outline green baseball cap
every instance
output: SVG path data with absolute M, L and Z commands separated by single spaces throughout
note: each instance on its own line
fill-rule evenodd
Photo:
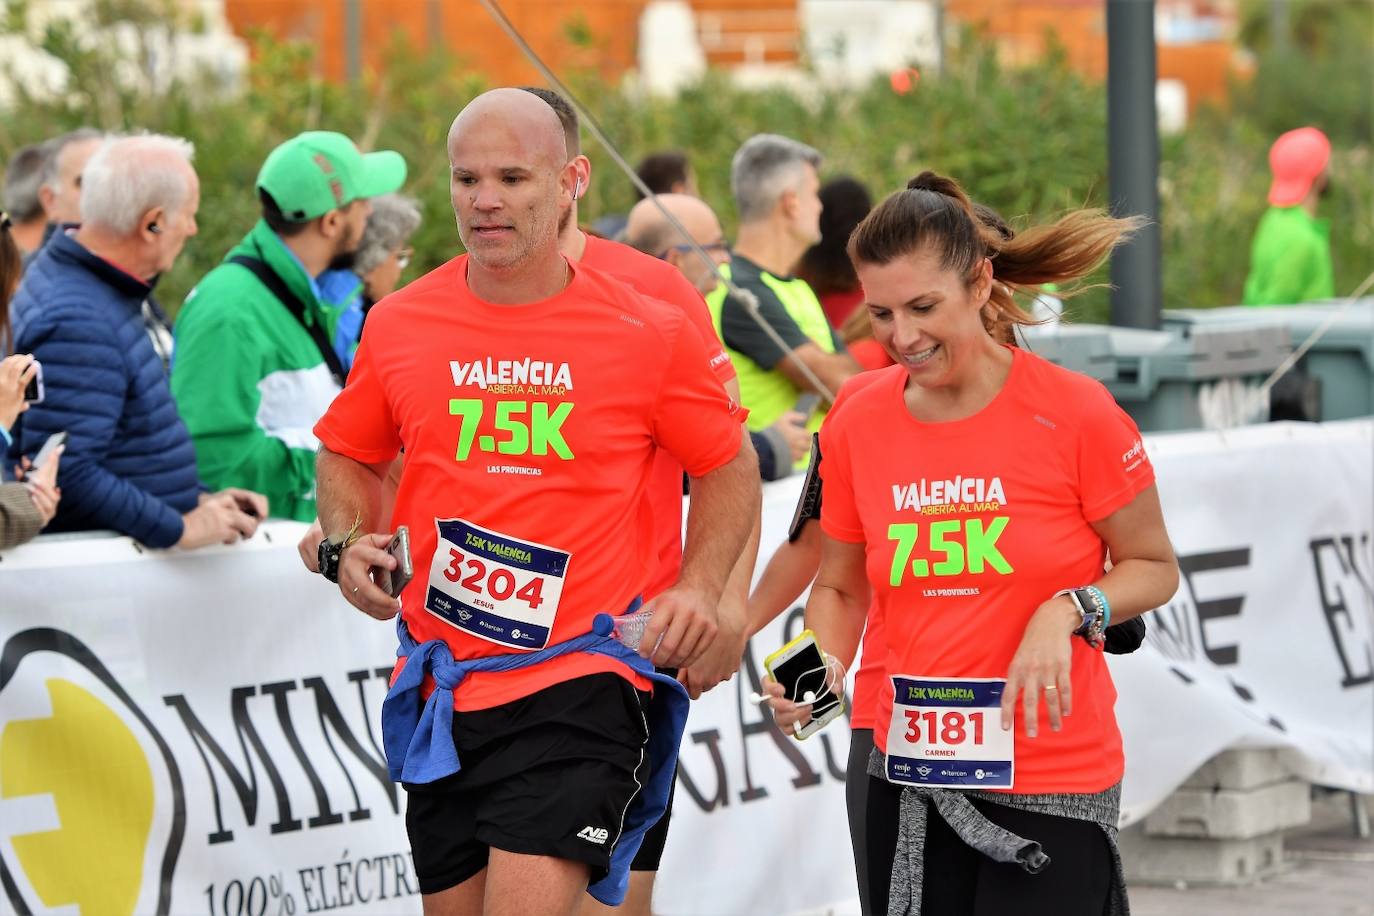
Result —
M 270 153 L 258 174 L 256 187 L 269 193 L 287 220 L 302 221 L 316 218 L 358 199 L 369 198 L 398 191 L 406 179 L 407 167 L 402 155 L 393 151 L 381 151 L 363 154 L 349 137 L 339 133 L 309 130 L 281 144 Z

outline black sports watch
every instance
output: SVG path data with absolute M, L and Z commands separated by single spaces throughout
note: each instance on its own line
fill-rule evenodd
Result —
M 317 557 L 320 574 L 329 581 L 337 584 L 339 580 L 339 572 L 341 557 L 343 550 L 357 541 L 360 537 L 361 517 L 359 514 L 352 527 L 342 538 L 327 538 L 321 541 L 317 549 Z
M 341 555 L 346 545 L 345 541 L 335 541 L 331 539 L 326 539 L 321 541 L 317 549 L 317 557 L 320 574 L 329 581 L 337 584 L 339 577 L 339 568 Z

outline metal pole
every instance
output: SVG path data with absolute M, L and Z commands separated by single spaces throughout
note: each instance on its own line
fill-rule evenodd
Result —
M 1108 177 L 1111 212 L 1117 216 L 1139 215 L 1149 222 L 1129 243 L 1117 249 L 1112 258 L 1110 273 L 1113 288 L 1110 311 L 1112 325 L 1158 329 L 1161 323 L 1161 254 L 1158 195 L 1159 148 L 1155 99 L 1156 71 L 1154 26 L 1155 0 L 1107 0 L 1106 13 L 1108 48 Z
M 1290 46 L 1290 33 L 1288 0 L 1270 0 L 1270 14 L 1269 12 L 1271 47 L 1277 53 L 1286 55 Z
M 945 0 L 934 0 L 934 22 L 936 53 L 936 63 L 935 70 L 937 74 L 942 75 L 946 72 L 946 39 L 945 35 L 946 19 Z
M 344 0 L 345 24 L 345 75 L 348 82 L 355 82 L 360 78 L 362 69 L 362 54 L 361 50 L 363 25 L 362 20 L 362 0 Z

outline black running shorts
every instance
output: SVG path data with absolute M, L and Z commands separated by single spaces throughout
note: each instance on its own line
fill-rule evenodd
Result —
M 466 881 L 486 867 L 489 847 L 516 853 L 554 857 L 589 864 L 592 883 L 605 876 L 629 806 L 649 777 L 646 710 L 648 698 L 617 674 L 599 673 L 556 684 L 529 696 L 493 708 L 454 714 L 453 732 L 462 767 L 461 772 L 431 784 L 404 784 L 408 794 L 406 821 L 416 873 L 422 894 L 436 893 Z

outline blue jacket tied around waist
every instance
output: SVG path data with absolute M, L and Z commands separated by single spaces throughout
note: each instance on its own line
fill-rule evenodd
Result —
M 417 644 L 402 619 L 397 617 L 398 657 L 407 659 L 382 706 L 382 730 L 391 779 L 414 784 L 430 783 L 460 771 L 461 767 L 453 738 L 453 692 L 470 673 L 505 671 L 534 665 L 575 651 L 615 657 L 656 684 L 648 712 L 650 777 L 627 813 L 620 839 L 613 851 L 608 875 L 588 888 L 589 893 L 608 906 L 620 905 L 627 892 L 630 865 L 646 833 L 666 812 L 680 742 L 685 728 L 690 699 L 677 680 L 657 672 L 649 661 L 611 637 L 592 632 L 535 652 L 455 660 L 447 644 L 438 639 Z M 420 696 L 426 673 L 433 676 L 436 687 L 427 700 Z

